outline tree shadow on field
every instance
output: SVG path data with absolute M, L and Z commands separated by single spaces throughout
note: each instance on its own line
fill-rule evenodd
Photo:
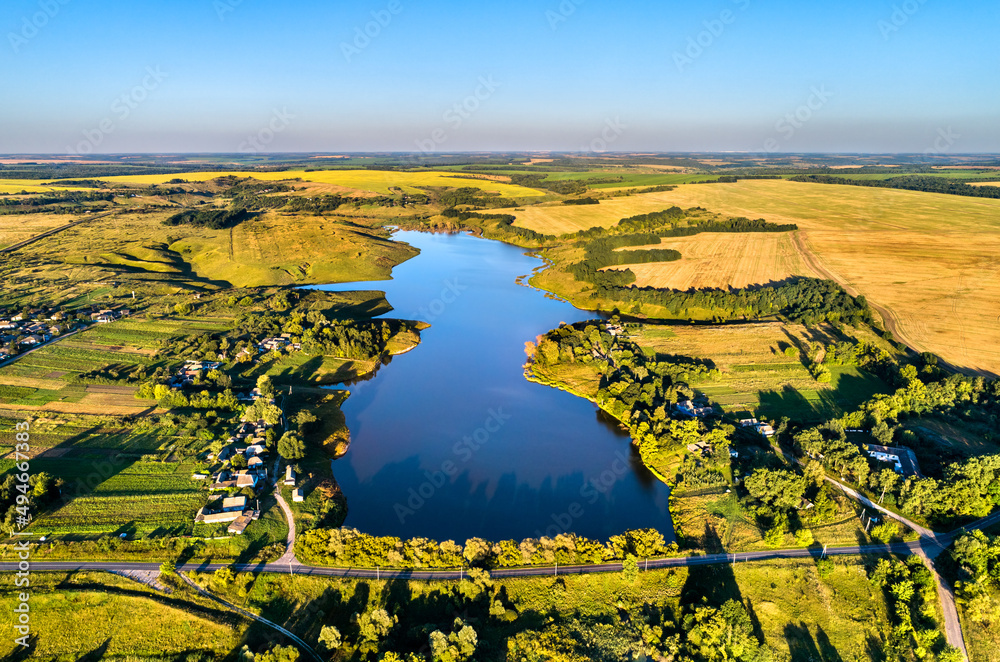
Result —
M 33 657 L 33 653 L 38 643 L 38 634 L 30 635 L 27 641 L 28 646 L 21 646 L 18 644 L 16 649 L 6 659 L 10 662 L 23 662 L 32 658 Z
M 785 385 L 780 391 L 774 390 L 759 391 L 758 395 L 760 402 L 760 412 L 765 417 L 777 419 L 784 415 L 802 420 L 813 420 L 822 418 L 809 401 L 796 389 L 789 385 Z
M 808 627 L 805 623 L 801 622 L 797 625 L 793 624 L 786 625 L 784 632 L 790 651 L 790 657 L 793 662 L 843 662 L 842 658 L 822 627 L 817 626 L 815 639 L 811 634 Z
M 79 657 L 76 662 L 96 662 L 104 658 L 111 642 L 111 638 L 108 638 L 97 648 Z
M 732 599 L 743 602 L 742 594 L 735 576 L 732 563 L 690 567 L 687 580 L 681 591 L 681 602 L 685 605 L 696 605 L 705 604 L 717 607 Z M 723 552 L 722 542 L 715 530 L 706 522 L 702 546 L 708 554 Z

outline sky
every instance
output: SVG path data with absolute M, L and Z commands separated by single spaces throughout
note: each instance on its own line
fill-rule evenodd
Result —
M 173 0 L 169 2 L 70 0 L 6 0 L 0 10 L 0 87 L 0 153 L 243 152 L 671 151 L 1000 153 L 1000 3 L 977 0 L 844 0 L 835 3 L 744 0 L 693 2 L 610 2 L 598 0 L 509 0 L 502 2 L 383 0 L 268 2 L 261 0 Z

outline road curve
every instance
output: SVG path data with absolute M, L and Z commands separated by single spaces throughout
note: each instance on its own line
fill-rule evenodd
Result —
M 192 581 L 185 575 L 178 573 L 180 578 L 193 589 L 200 594 L 207 597 L 229 609 L 246 617 L 264 624 L 281 633 L 296 643 L 305 651 L 318 662 L 324 662 L 323 658 L 319 656 L 313 648 L 303 640 L 293 633 L 281 626 L 269 620 L 259 616 L 230 603 L 211 593 L 203 589 Z

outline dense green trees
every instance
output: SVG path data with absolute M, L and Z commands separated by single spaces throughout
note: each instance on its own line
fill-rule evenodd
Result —
M 689 383 L 718 377 L 718 371 L 697 360 L 679 356 L 648 355 L 636 344 L 618 332 L 612 334 L 605 322 L 595 321 L 562 326 L 540 337 L 537 346 L 530 346 L 532 371 L 536 378 L 562 365 L 577 363 L 587 364 L 601 375 L 595 403 L 627 426 L 645 464 L 658 471 L 665 458 L 684 451 L 686 445 L 704 443 L 712 451 L 683 465 L 679 478 L 689 487 L 704 487 L 726 483 L 725 473 L 729 465 L 729 439 L 733 432 L 732 426 L 724 425 L 711 428 L 700 420 L 674 420 L 670 410 L 677 401 L 692 398 L 693 392 Z M 617 326 L 619 320 L 613 319 L 610 325 Z M 669 481 L 675 476 L 664 476 Z
M 558 564 L 563 565 L 594 563 L 623 559 L 630 554 L 639 558 L 661 557 L 675 550 L 675 546 L 667 545 L 662 534 L 653 529 L 632 530 L 613 537 L 605 544 L 566 532 L 553 537 L 529 538 L 519 542 L 510 540 L 495 542 L 472 538 L 463 545 L 450 541 L 439 542 L 423 538 L 405 540 L 395 537 L 378 537 L 347 528 L 335 529 L 315 529 L 304 532 L 297 543 L 297 551 L 302 559 L 344 567 L 434 568 L 480 567 L 484 568 Z
M 693 309 L 709 311 L 719 319 L 756 318 L 772 315 L 783 315 L 792 321 L 814 326 L 825 321 L 840 322 L 854 326 L 873 321 L 872 313 L 864 297 L 853 297 L 837 284 L 831 281 L 814 278 L 797 277 L 783 284 L 771 286 L 724 290 L 710 289 L 686 292 L 645 287 L 641 288 L 612 285 L 599 286 L 593 294 L 593 298 L 620 302 L 625 308 L 635 304 L 647 304 L 662 307 L 674 316 L 683 316 Z
M 454 219 L 470 228 L 479 230 L 484 237 L 517 245 L 534 247 L 539 246 L 554 239 L 555 237 L 513 225 L 517 217 L 507 214 L 484 214 L 468 211 L 461 211 L 450 207 L 442 212 L 443 217 Z
M 967 183 L 944 177 L 912 175 L 879 179 L 853 179 L 846 177 L 813 174 L 791 177 L 790 181 L 898 189 L 987 198 L 1000 198 L 1000 186 L 972 186 Z
M 39 510 L 48 506 L 58 500 L 64 481 L 45 472 L 34 473 L 27 476 L 24 481 L 20 480 L 26 472 L 20 472 L 19 467 L 14 466 L 15 471 L 7 475 L 0 487 L 0 511 L 3 515 L 3 530 L 9 534 L 21 528 L 18 524 L 19 518 L 24 518 L 25 523 L 39 514 Z
M 744 486 L 750 496 L 766 506 L 776 510 L 793 510 L 799 507 L 807 487 L 807 482 L 803 475 L 787 470 L 780 470 L 758 469 L 745 479 Z
M 190 225 L 196 227 L 202 227 L 210 229 L 226 229 L 237 225 L 250 217 L 249 212 L 244 208 L 234 208 L 232 209 L 186 210 L 168 217 L 163 223 L 170 226 L 183 225 Z
M 302 438 L 298 433 L 289 431 L 284 433 L 278 441 L 277 446 L 278 454 L 286 460 L 293 462 L 303 458 L 306 454 L 305 444 Z
M 890 616 L 894 625 L 884 646 L 885 652 L 891 660 L 907 660 L 914 654 L 917 659 L 926 659 L 932 654 L 939 660 L 953 660 L 953 649 L 947 644 L 935 615 L 938 600 L 935 581 L 931 572 L 918 556 L 910 556 L 905 561 L 880 559 L 870 573 L 869 578 L 873 586 L 882 590 L 891 609 Z

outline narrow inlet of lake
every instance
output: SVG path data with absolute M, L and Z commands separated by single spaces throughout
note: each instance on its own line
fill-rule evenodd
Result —
M 524 379 L 525 343 L 562 323 L 593 319 L 596 315 L 546 297 L 542 292 L 514 283 L 542 263 L 517 247 L 465 235 L 398 232 L 393 238 L 419 248 L 422 254 L 393 269 L 393 280 L 318 286 L 327 291 L 382 290 L 394 310 L 385 316 L 430 322 L 419 346 L 384 365 L 373 378 L 348 386 L 351 395 L 343 407 L 352 442 L 346 455 L 332 464 L 349 506 L 345 525 L 373 534 L 463 541 L 471 537 L 514 540 L 568 532 L 602 540 L 628 529 L 654 527 L 672 540 L 673 530 L 668 508 L 669 489 L 643 467 L 625 432 L 587 400 Z

